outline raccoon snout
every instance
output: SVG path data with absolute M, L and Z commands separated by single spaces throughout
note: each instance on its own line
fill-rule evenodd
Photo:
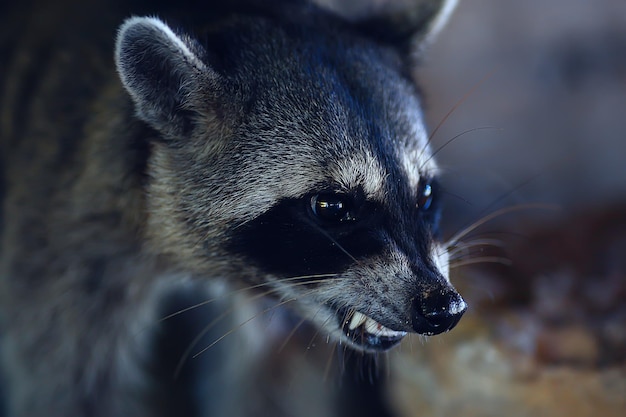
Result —
M 453 289 L 446 289 L 429 293 L 423 297 L 417 297 L 413 300 L 411 308 L 412 325 L 413 329 L 416 333 L 428 335 L 436 335 L 451 330 L 459 321 L 464 313 L 467 309 L 467 305 L 461 296 Z

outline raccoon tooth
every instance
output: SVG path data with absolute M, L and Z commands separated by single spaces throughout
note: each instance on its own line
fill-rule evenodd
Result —
M 365 329 L 367 333 L 378 335 L 381 329 L 382 329 L 382 325 L 370 318 L 368 316 L 365 322 Z
M 400 337 L 406 335 L 406 332 L 392 330 L 384 326 L 373 319 L 358 311 L 354 311 L 349 324 L 349 330 L 353 330 L 357 328 L 362 325 L 364 326 L 364 332 L 377 336 L 390 337 Z
M 399 331 L 395 331 L 388 328 L 368 317 L 365 323 L 365 332 L 378 336 L 390 337 L 394 337 L 405 336 L 407 332 Z
M 368 320 L 367 316 L 357 311 L 356 310 L 353 314 L 352 318 L 349 325 L 349 330 L 353 330 L 355 329 Z

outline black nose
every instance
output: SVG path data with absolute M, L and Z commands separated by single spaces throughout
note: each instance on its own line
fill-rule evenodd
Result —
M 437 291 L 428 294 L 423 298 L 417 298 L 413 300 L 412 307 L 412 325 L 415 332 L 427 335 L 433 335 L 445 332 L 451 329 L 457 324 L 464 313 L 467 309 L 467 305 L 460 295 L 452 289 Z

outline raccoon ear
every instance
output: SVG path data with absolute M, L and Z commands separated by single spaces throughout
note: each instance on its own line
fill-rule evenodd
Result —
M 116 66 L 123 85 L 133 99 L 138 117 L 169 138 L 186 136 L 193 127 L 195 120 L 206 105 L 208 89 L 217 90 L 219 83 L 219 76 L 203 62 L 204 51 L 191 37 L 177 34 L 159 19 L 150 17 L 131 17 L 121 26 L 118 33 L 115 54 Z
M 395 45 L 407 50 L 411 54 L 419 53 L 431 43 L 440 30 L 444 26 L 456 5 L 457 0 L 392 0 L 388 1 L 368 0 L 359 1 L 347 0 L 314 0 L 324 7 L 355 23 L 363 33 L 380 41 Z

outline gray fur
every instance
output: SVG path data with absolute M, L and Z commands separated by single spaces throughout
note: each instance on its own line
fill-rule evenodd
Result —
M 121 25 L 115 46 L 115 69 L 108 61 L 112 40 L 100 40 L 115 13 L 92 17 L 98 38 L 74 37 L 70 24 L 45 26 L 21 43 L 3 81 L 3 92 L 22 86 L 24 95 L 8 94 L 2 100 L 2 240 L 0 259 L 3 368 L 10 416 L 144 416 L 177 415 L 176 407 L 189 399 L 174 400 L 170 381 L 151 367 L 159 361 L 159 332 L 169 327 L 159 319 L 184 307 L 185 301 L 167 302 L 181 293 L 188 304 L 214 297 L 220 300 L 206 308 L 207 322 L 235 308 L 204 335 L 206 345 L 265 309 L 266 304 L 251 290 L 243 295 L 232 290 L 256 286 L 288 304 L 322 334 L 358 350 L 372 350 L 346 335 L 337 312 L 345 308 L 358 310 L 395 331 L 418 331 L 414 312 L 440 295 L 460 300 L 448 280 L 446 251 L 436 241 L 435 221 L 419 208 L 421 180 L 436 176 L 437 169 L 429 151 L 418 94 L 409 74 L 414 61 L 405 46 L 428 41 L 440 10 L 448 10 L 445 2 L 417 2 L 431 11 L 417 18 L 409 36 L 403 28 L 396 36 L 372 36 L 371 25 L 385 20 L 369 14 L 351 20 L 300 2 L 281 2 L 275 9 L 254 1 L 242 12 L 201 10 L 171 15 L 195 28 L 195 33 L 175 30 L 156 17 L 132 17 Z M 260 365 L 263 346 L 235 352 L 217 346 L 195 364 L 209 369 L 200 384 L 206 395 L 189 395 L 207 415 L 251 415 L 228 388 L 234 385 L 251 394 L 246 373 Z M 285 264 L 304 270 L 331 269 L 331 273 L 310 273 L 310 282 L 299 285 L 258 253 L 265 249 L 252 238 L 268 224 L 263 219 L 288 203 L 299 209 L 290 220 L 277 217 L 276 234 L 300 227 L 333 251 L 328 259 L 342 268 L 311 263 L 312 254 L 285 252 Z M 355 226 L 379 246 L 375 253 L 355 240 L 339 244 L 346 234 L 318 222 L 307 209 L 310 196 L 325 192 L 362 198 L 364 207 L 375 207 L 372 226 Z M 259 343 L 267 335 L 261 326 L 239 330 L 239 341 Z M 44 49 L 42 39 L 57 36 L 76 54 Z M 190 333 L 204 329 L 195 318 Z M 285 248 L 306 243 L 304 236 Z M 80 1 L 71 6 L 84 13 Z M 174 363 L 184 354 L 175 350 Z M 26 74 L 39 81 L 21 79 Z

